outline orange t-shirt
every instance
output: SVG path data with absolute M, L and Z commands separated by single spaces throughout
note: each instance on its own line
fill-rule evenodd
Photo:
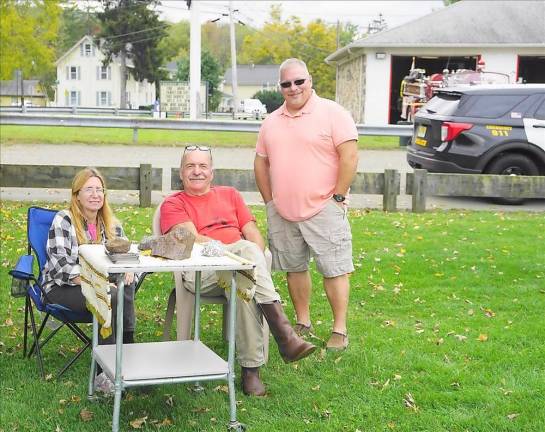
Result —
M 305 105 L 296 115 L 291 115 L 283 105 L 267 117 L 261 126 L 256 147 L 257 154 L 268 158 L 270 167 L 270 175 L 273 198 L 276 209 L 284 218 L 293 221 L 305 220 L 317 214 L 326 204 L 334 192 L 337 180 L 339 165 L 339 158 L 336 147 L 344 142 L 358 139 L 358 132 L 351 116 L 342 106 L 330 100 L 321 98 L 314 93 Z
M 198 233 L 227 244 L 234 243 L 242 238 L 242 229 L 246 223 L 255 220 L 239 192 L 235 188 L 224 186 L 213 186 L 207 194 L 200 196 L 190 195 L 183 191 L 175 193 L 166 198 L 161 206 L 160 215 L 161 233 L 165 233 L 178 224 L 190 221 L 194 223 Z

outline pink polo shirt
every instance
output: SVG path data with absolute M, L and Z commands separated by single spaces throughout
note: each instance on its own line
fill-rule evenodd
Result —
M 256 147 L 256 151 L 259 156 L 268 157 L 270 166 L 270 174 L 273 198 L 276 209 L 286 220 L 297 221 L 305 220 L 318 213 L 332 196 L 337 181 L 339 158 L 335 147 L 347 141 L 358 139 L 358 133 L 351 115 L 341 106 L 333 101 L 321 98 L 314 93 L 301 110 L 294 115 L 289 114 L 284 104 L 265 119 L 260 129 Z

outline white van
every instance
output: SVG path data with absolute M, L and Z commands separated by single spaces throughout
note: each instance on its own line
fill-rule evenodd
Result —
M 267 111 L 265 105 L 258 99 L 244 99 L 240 101 L 239 106 L 235 115 L 236 118 L 254 118 L 260 120 L 264 118 Z

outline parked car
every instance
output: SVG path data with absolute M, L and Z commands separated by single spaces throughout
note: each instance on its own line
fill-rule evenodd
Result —
M 509 85 L 497 85 L 453 87 L 442 89 L 416 113 L 412 139 L 407 149 L 407 160 L 411 167 L 425 169 L 431 172 L 518 175 L 545 175 L 545 84 L 513 84 Z M 505 203 L 520 203 L 522 200 L 501 200 Z
M 258 99 L 244 99 L 240 101 L 238 110 L 235 114 L 235 118 L 254 118 L 260 120 L 264 118 L 267 111 L 265 105 Z

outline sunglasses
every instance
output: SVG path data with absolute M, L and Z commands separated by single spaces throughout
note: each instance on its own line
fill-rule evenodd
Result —
M 190 145 L 185 147 L 184 152 L 189 152 L 197 150 L 202 151 L 207 151 L 211 152 L 211 148 L 207 146 Z
M 304 84 L 307 79 L 308 78 L 303 78 L 301 79 L 297 79 L 293 81 L 284 81 L 279 84 L 281 88 L 287 89 L 291 87 L 293 82 L 296 86 L 300 86 Z

